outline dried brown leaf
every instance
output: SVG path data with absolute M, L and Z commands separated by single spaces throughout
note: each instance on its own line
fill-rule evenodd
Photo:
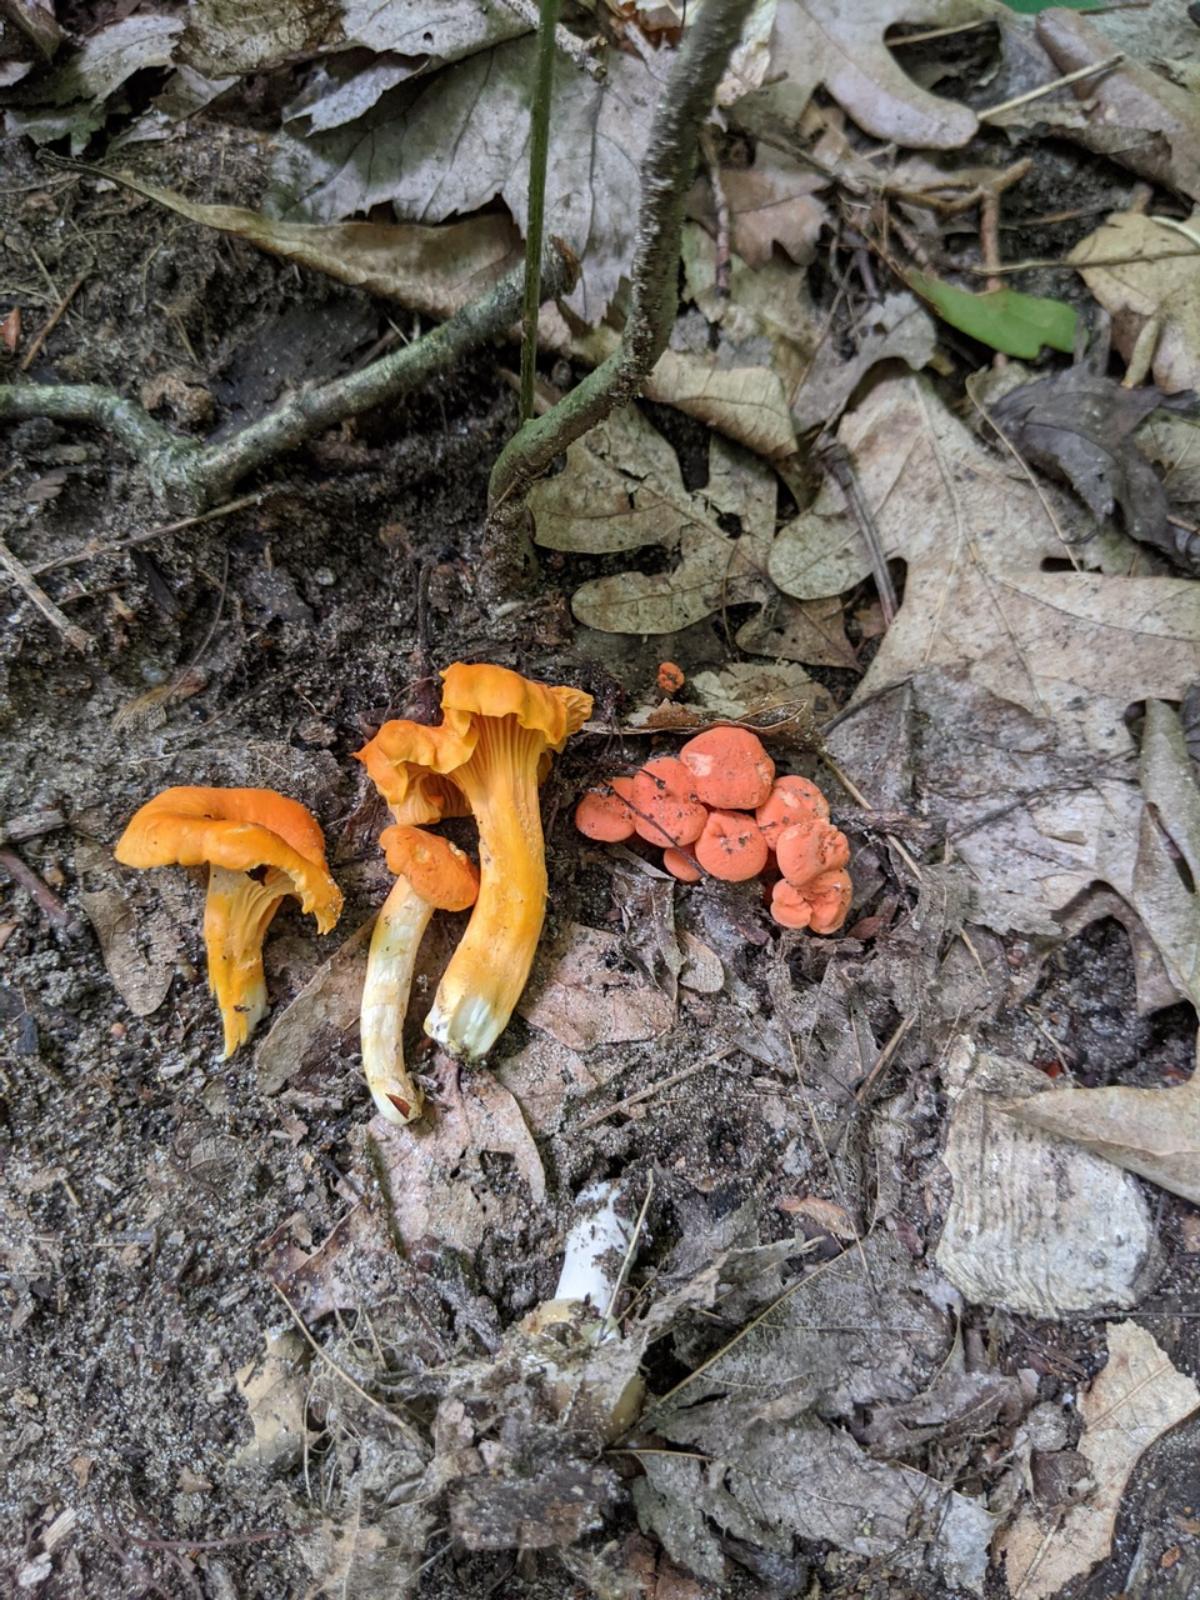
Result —
M 358 1023 L 370 937 L 375 921 L 371 917 L 350 935 L 333 955 L 323 962 L 293 1001 L 278 1016 L 255 1052 L 255 1067 L 259 1089 L 263 1094 L 274 1094 L 305 1067 L 327 1056 Z
M 138 1016 L 151 1015 L 163 1003 L 170 987 L 181 945 L 173 913 L 179 903 L 171 888 L 163 889 L 167 900 L 144 915 L 136 911 L 129 898 L 131 879 L 116 866 L 109 850 L 96 841 L 81 839 L 76 847 L 75 864 L 80 883 L 80 902 L 95 932 L 108 973 L 129 1008 Z
M 600 1045 L 653 1038 L 669 1030 L 674 1018 L 674 999 L 631 969 L 622 938 L 572 922 L 557 943 L 540 953 L 533 975 L 517 1008 L 525 1020 L 573 1050 L 586 1052 Z
M 1028 1600 L 1046 1600 L 1111 1554 L 1118 1516 L 1127 1484 L 1140 1459 L 1160 1436 L 1194 1413 L 1200 1403 L 1200 1392 L 1190 1378 L 1177 1370 L 1149 1332 L 1130 1321 L 1108 1327 L 1108 1362 L 1078 1404 L 1085 1429 L 1078 1447 L 1090 1471 L 1091 1486 L 1081 1502 L 1070 1506 L 1063 1517 L 1043 1522 L 1036 1509 L 1026 1508 L 1000 1541 L 1010 1593 Z
M 1090 291 L 1112 318 L 1112 342 L 1128 364 L 1138 362 L 1125 381 L 1141 384 L 1148 370 L 1158 388 L 1169 394 L 1200 387 L 1200 247 L 1179 231 L 1142 212 L 1116 213 L 1074 247 L 1068 258 L 1080 271 Z M 1186 222 L 1194 239 L 1200 226 L 1200 209 Z
M 1076 100 L 1085 103 L 1081 115 L 1058 124 L 1043 108 L 1034 108 L 1038 117 L 1097 152 L 1112 158 L 1144 177 L 1200 201 L 1200 106 L 1193 88 L 1180 87 L 1164 75 L 1127 57 L 1106 74 L 1080 82 L 1073 91 Z M 1040 14 L 1035 28 L 1039 40 L 1063 75 L 1112 57 L 1113 47 L 1100 28 L 1074 11 L 1055 8 Z
M 967 107 L 926 91 L 910 76 L 884 40 L 889 28 L 903 22 L 918 22 L 929 28 L 950 27 L 1004 16 L 1001 8 L 964 0 L 864 0 L 851 7 L 833 0 L 778 0 L 770 42 L 766 85 L 736 103 L 736 120 L 752 129 L 798 122 L 814 90 L 823 85 L 865 132 L 904 147 L 955 148 L 968 142 L 977 129 L 976 117 Z

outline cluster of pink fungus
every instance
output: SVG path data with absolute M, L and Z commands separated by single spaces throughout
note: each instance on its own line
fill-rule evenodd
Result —
M 816 785 L 799 775 L 776 776 L 774 762 L 756 735 L 743 728 L 725 726 L 710 728 L 686 742 L 677 756 L 654 756 L 633 776 L 615 776 L 582 797 L 575 812 L 576 827 L 588 838 L 616 843 L 636 837 L 663 849 L 663 867 L 687 884 L 709 876 L 734 883 L 759 878 L 771 884 L 769 905 L 772 917 L 785 927 L 831 934 L 843 925 L 850 906 L 852 890 L 847 868 L 850 854 L 847 838 L 829 820 L 829 805 Z

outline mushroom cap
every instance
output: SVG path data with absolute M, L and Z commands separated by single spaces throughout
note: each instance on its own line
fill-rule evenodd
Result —
M 707 809 L 699 802 L 692 773 L 678 758 L 658 757 L 646 762 L 633 779 L 632 802 L 635 814 L 635 830 L 638 836 L 655 845 L 680 847 L 698 840 L 707 818 Z
M 853 886 L 848 873 L 843 869 L 835 869 L 822 874 L 806 886 L 804 892 L 810 900 L 812 911 L 810 926 L 813 932 L 821 934 L 832 933 L 842 926 L 849 912 L 853 895 Z
M 445 774 L 469 760 L 474 743 L 444 724 L 435 727 L 399 718 L 383 724 L 372 739 L 356 753 L 400 825 L 418 825 L 469 813 L 469 806 L 457 786 Z
M 807 884 L 799 886 L 782 879 L 774 886 L 771 899 L 771 913 L 775 921 L 788 928 L 801 929 L 808 928 L 819 934 L 832 933 L 842 926 L 849 911 L 853 892 L 850 877 L 844 869 L 836 869 L 819 875 Z
M 341 910 L 343 896 L 327 870 L 322 830 L 305 806 L 272 790 L 181 786 L 166 789 L 136 811 L 114 849 L 115 859 L 127 866 L 145 868 L 172 865 L 196 866 L 206 864 L 230 871 L 251 872 L 260 867 L 273 867 L 286 875 L 305 912 L 315 916 L 322 933 L 334 927 Z
M 453 773 L 470 761 L 479 739 L 479 718 L 499 719 L 512 715 L 522 727 L 542 733 L 548 751 L 559 751 L 590 713 L 593 699 L 577 689 L 537 684 L 506 668 L 488 664 L 465 665 L 460 662 L 443 671 L 442 723 L 435 727 L 402 719 L 387 722 L 357 754 L 388 804 L 398 825 L 418 825 L 469 813 L 471 808 L 453 780 Z M 538 778 L 546 777 L 548 759 Z
M 784 829 L 777 835 L 775 848 L 779 867 L 785 879 L 798 886 L 804 886 L 820 874 L 847 867 L 850 857 L 849 844 L 844 834 L 823 819 L 814 817 Z
M 603 842 L 619 842 L 632 837 L 635 831 L 635 818 L 626 802 L 632 799 L 634 780 L 630 777 L 614 777 L 607 780 L 608 793 L 599 790 L 589 791 L 580 799 L 575 812 L 575 827 L 588 838 Z
M 774 777 L 774 764 L 758 737 L 746 729 L 727 726 L 709 728 L 685 743 L 680 752 L 680 759 L 693 773 L 698 797 L 707 805 L 724 810 L 751 810 L 767 801 Z
M 440 909 L 451 911 L 464 910 L 474 904 L 478 894 L 479 872 L 471 860 L 452 842 L 415 826 L 393 825 L 383 830 L 379 842 L 385 852 L 389 869 L 396 877 L 404 877 L 420 897 Z
M 661 693 L 668 696 L 674 695 L 683 688 L 685 681 L 685 675 L 683 671 L 676 663 L 669 661 L 662 661 L 657 669 L 656 680 L 657 686 Z
M 664 850 L 662 861 L 664 868 L 683 883 L 694 883 L 700 881 L 703 874 L 695 859 L 695 847 L 690 845 L 682 848 L 670 847 Z
M 827 820 L 829 816 L 828 802 L 817 786 L 806 778 L 796 775 L 776 777 L 768 799 L 756 809 L 756 818 L 770 849 L 774 849 L 778 835 L 786 828 L 816 818 Z
M 785 879 L 779 879 L 773 887 L 770 899 L 770 909 L 773 919 L 782 926 L 793 929 L 805 929 L 809 927 L 812 915 L 812 906 L 805 891 L 790 883 Z
M 571 734 L 577 731 L 591 714 L 593 697 L 571 686 L 551 686 L 532 681 L 514 671 L 496 665 L 455 663 L 443 671 L 442 709 L 446 723 L 466 729 L 473 717 L 500 718 L 512 715 L 523 728 L 542 733 L 550 750 L 560 752 Z
M 744 813 L 714 810 L 710 814 L 695 847 L 695 856 L 700 865 L 713 876 L 726 881 L 741 882 L 757 876 L 767 864 L 768 847 L 754 818 Z

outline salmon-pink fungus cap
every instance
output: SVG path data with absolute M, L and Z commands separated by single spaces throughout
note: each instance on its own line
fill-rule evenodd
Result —
M 632 837 L 635 831 L 635 818 L 627 803 L 633 797 L 633 779 L 629 777 L 614 777 L 606 781 L 604 787 L 585 794 L 578 803 L 575 814 L 575 824 L 578 830 L 589 838 L 603 842 L 620 842 Z
M 696 859 L 703 868 L 713 876 L 726 881 L 741 882 L 757 876 L 765 867 L 768 857 L 767 846 L 755 819 L 745 813 L 713 810 L 696 844 Z
M 815 817 L 784 829 L 776 838 L 777 861 L 784 878 L 798 886 L 803 886 L 819 874 L 846 867 L 850 858 L 849 844 L 844 834 L 823 819 Z
M 809 780 L 796 774 L 776 777 L 768 799 L 756 809 L 756 818 L 770 848 L 774 849 L 779 834 L 786 828 L 815 818 L 827 820 L 829 816 L 829 806 L 819 788 Z
M 703 874 L 696 862 L 695 845 L 690 845 L 683 848 L 670 847 L 665 850 L 663 856 L 663 865 L 666 870 L 682 882 L 693 883 L 700 881 Z
M 774 764 L 757 736 L 745 729 L 723 726 L 711 728 L 689 740 L 680 750 L 680 759 L 693 772 L 697 795 L 705 805 L 719 809 L 752 810 L 766 801 L 770 793 L 774 775 Z
M 672 757 L 658 757 L 647 762 L 633 779 L 632 800 L 636 833 L 654 845 L 680 847 L 696 842 L 707 818 L 707 809 L 698 799 L 692 773 L 680 760 Z

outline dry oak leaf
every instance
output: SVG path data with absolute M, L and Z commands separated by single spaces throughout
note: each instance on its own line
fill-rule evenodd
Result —
M 562 940 L 540 956 L 530 983 L 517 1008 L 526 1021 L 574 1051 L 587 1051 L 601 1045 L 654 1038 L 670 1029 L 675 1013 L 673 998 L 627 965 L 624 941 L 617 935 L 570 923 Z
M 435 62 L 452 61 L 529 29 L 520 12 L 498 0 L 438 0 L 437 4 L 380 5 L 377 0 L 193 0 L 187 9 L 187 26 L 179 53 L 182 60 L 211 76 L 269 71 L 319 53 L 357 46 L 398 58 L 409 76 Z
M 722 166 L 718 178 L 729 213 L 733 249 L 750 267 L 761 267 L 771 259 L 776 244 L 798 265 L 806 265 L 813 259 L 817 237 L 829 214 L 826 205 L 815 196 L 830 182 L 826 176 L 763 143 L 752 166 Z M 714 222 L 711 184 L 701 184 L 689 204 L 707 224 Z
M 195 203 L 174 192 L 121 174 L 111 174 L 117 181 L 194 222 L 239 237 L 265 251 L 430 316 L 446 319 L 485 291 L 522 258 L 520 236 L 510 218 L 496 213 L 445 224 L 348 222 L 330 224 L 280 221 L 243 207 Z
M 545 1199 L 545 1174 L 538 1151 L 515 1098 L 486 1070 L 470 1073 L 455 1066 L 445 1074 L 438 1088 L 436 1111 L 433 1117 L 401 1129 L 376 1115 L 369 1126 L 387 1170 L 396 1233 L 408 1246 L 430 1237 L 469 1254 L 479 1246 L 487 1228 L 513 1212 L 517 1204 L 508 1179 L 494 1180 L 479 1158 L 486 1152 L 510 1156 L 535 1205 Z
M 1200 245 L 1151 216 L 1130 212 L 1111 215 L 1100 228 L 1079 242 L 1066 258 L 1077 267 L 1095 298 L 1112 316 L 1112 342 L 1127 363 L 1126 385 L 1142 384 L 1149 372 L 1158 388 L 1169 394 L 1200 387 Z M 1200 222 L 1200 209 L 1188 222 L 1195 240 Z M 1114 264 L 1088 266 L 1093 259 Z
M 862 129 L 876 137 L 905 147 L 956 148 L 969 142 L 978 126 L 975 114 L 966 107 L 928 92 L 909 76 L 884 40 L 888 28 L 903 22 L 937 28 L 1004 18 L 1004 7 L 981 0 L 860 0 L 852 6 L 841 0 L 777 0 L 765 85 L 736 103 L 735 120 L 755 131 L 769 123 L 797 123 L 815 89 L 823 85 Z
M 499 197 L 522 229 L 527 215 L 529 99 L 535 39 L 522 37 L 479 52 L 439 73 L 399 110 L 386 103 L 369 116 L 324 135 L 281 141 L 275 175 L 287 216 L 327 222 L 389 202 L 402 219 L 427 223 L 478 211 Z M 665 64 L 653 55 L 649 63 L 617 52 L 608 60 L 606 77 L 599 83 L 565 62 L 556 74 L 550 117 L 557 152 L 550 168 L 545 199 L 547 217 L 583 265 L 580 283 L 566 302 L 587 323 L 598 323 L 631 265 L 636 234 L 639 169 Z
M 881 383 L 841 425 L 838 437 L 850 452 L 864 498 L 874 514 L 885 553 L 908 564 L 903 602 L 857 692 L 857 701 L 937 666 L 965 669 L 971 681 L 1059 725 L 1062 735 L 1102 756 L 1125 756 L 1134 748 L 1122 717 L 1130 702 L 1149 697 L 1177 700 L 1194 677 L 1200 641 L 1200 588 L 1184 579 L 1109 576 L 1127 571 L 1133 546 L 1115 534 L 1097 534 L 1081 553 L 1106 571 L 1044 569 L 1071 557 L 1080 545 L 1064 545 L 1038 493 L 1011 459 L 987 448 L 954 417 L 920 378 L 900 378 Z M 813 507 L 779 531 L 769 553 L 768 573 L 783 591 L 807 599 L 843 592 L 868 573 L 862 538 L 837 485 L 828 480 Z M 1094 530 L 1089 517 L 1048 485 L 1041 492 L 1073 542 Z
M 1183 88 L 1163 75 L 1127 57 L 1101 77 L 1082 80 L 1073 91 L 1079 106 L 1070 106 L 1071 115 L 1060 120 L 1043 104 L 1034 106 L 1037 117 L 1096 152 L 1108 156 L 1146 178 L 1200 201 L 1200 106 L 1194 84 Z M 1112 44 L 1100 28 L 1074 11 L 1055 8 L 1042 13 L 1037 19 L 1036 36 L 1063 75 L 1093 65 L 1114 55 Z
M 1118 1514 L 1128 1481 L 1142 1456 L 1163 1434 L 1194 1413 L 1200 1404 L 1200 1392 L 1190 1378 L 1178 1371 L 1150 1333 L 1130 1321 L 1108 1326 L 1108 1362 L 1078 1403 L 1084 1431 L 1077 1448 L 1088 1465 L 1092 1487 L 1079 1503 L 1072 1505 L 1060 1519 L 1044 1524 L 1033 1509 L 1026 1509 L 998 1542 L 1005 1559 L 1009 1591 L 1023 1600 L 1047 1600 L 1072 1580 L 1111 1555 Z
M 653 574 L 626 572 L 588 581 L 573 594 L 571 607 L 580 622 L 607 633 L 672 634 L 729 605 L 769 598 L 764 569 L 773 530 L 776 496 L 775 477 L 767 465 L 717 436 L 710 442 L 710 477 L 704 491 L 688 493 L 674 452 L 637 411 L 630 407 L 617 425 L 599 429 L 569 450 L 564 472 L 537 485 L 530 498 L 537 542 L 554 548 L 607 553 L 658 542 L 679 552 L 678 564 L 670 571 Z M 719 519 L 737 515 L 743 531 L 739 538 L 726 533 Z

